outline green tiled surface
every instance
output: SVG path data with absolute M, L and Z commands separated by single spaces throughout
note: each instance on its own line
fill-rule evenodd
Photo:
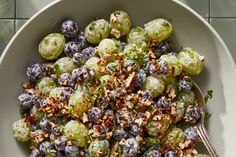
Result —
M 1 27 L 0 32 L 0 55 L 1 53 L 4 49 L 7 44 L 14 34 L 14 20 L 13 20 L 4 19 L 0 20 L 0 29 Z
M 195 10 L 209 22 L 210 22 L 217 31 L 223 38 L 228 46 L 236 61 L 236 47 L 234 43 L 234 40 L 236 36 L 236 0 L 178 0 L 186 4 Z M 51 2 L 55 0 L 0 0 L 0 55 L 4 48 L 13 35 L 27 20 L 29 18 L 35 13 L 43 7 Z
M 216 18 L 211 18 L 210 20 L 212 25 L 224 40 L 230 51 L 231 52 L 234 59 L 236 62 L 236 43 L 235 45 L 236 34 L 235 30 L 236 26 L 236 18 L 220 18 L 214 19 Z
M 192 8 L 196 11 L 202 16 L 205 17 L 209 17 L 209 1 L 211 0 L 179 0 L 182 2 L 186 4 Z
M 16 19 L 15 24 L 15 28 L 17 32 L 21 27 L 22 25 L 23 27 L 23 24 L 28 20 L 26 19 Z
M 16 17 L 19 18 L 29 18 L 39 10 L 48 4 L 54 1 L 55 0 L 16 0 Z
M 211 5 L 211 13 L 210 13 L 212 17 L 236 17 L 236 0 L 212 0 Z
M 15 0 L 0 0 L 0 18 L 14 18 L 14 14 Z

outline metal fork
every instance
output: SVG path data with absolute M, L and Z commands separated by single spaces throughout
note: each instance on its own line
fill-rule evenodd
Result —
M 205 127 L 205 113 L 203 109 L 205 105 L 205 103 L 203 95 L 201 90 L 195 82 L 194 83 L 193 91 L 195 94 L 197 99 L 198 99 L 200 107 L 202 108 L 202 116 L 198 123 L 196 124 L 198 133 L 201 139 L 208 151 L 211 157 L 220 157 L 211 141 L 210 140 L 209 135 Z

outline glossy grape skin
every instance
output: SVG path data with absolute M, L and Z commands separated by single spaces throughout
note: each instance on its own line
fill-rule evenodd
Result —
M 103 58 L 108 61 L 116 59 L 118 57 L 118 53 L 120 50 L 119 46 L 114 40 L 110 39 L 103 39 L 99 44 L 97 48 L 97 51 L 101 59 L 102 58 Z
M 13 129 L 13 134 L 16 140 L 20 142 L 28 142 L 30 139 L 29 132 L 30 134 L 30 129 L 25 122 L 25 120 L 23 119 L 22 119 L 15 121 L 13 124 L 12 131 Z
M 88 149 L 89 157 L 100 157 L 109 155 L 110 151 L 109 146 L 109 142 L 106 140 L 96 140 L 94 141 L 90 144 Z
M 68 110 L 72 117 L 77 118 L 81 116 L 82 114 L 88 110 L 89 104 L 90 102 L 89 95 L 81 91 L 77 91 L 73 94 L 72 94 L 69 100 Z
M 148 34 L 151 39 L 152 40 L 157 41 L 161 41 L 166 39 L 171 35 L 172 31 L 172 26 L 170 22 L 164 19 L 159 18 L 157 19 L 152 20 L 144 25 L 144 28 L 145 30 Z
M 73 60 L 71 58 L 67 57 L 64 57 L 59 59 L 55 62 L 54 67 L 56 69 L 56 73 L 58 77 L 59 76 L 63 73 L 67 73 L 71 74 L 72 70 L 76 68 L 77 67 L 76 64 L 74 64 Z
M 160 120 L 153 120 L 149 121 L 146 127 L 147 132 L 150 136 L 155 137 L 159 137 L 163 135 L 167 130 L 169 127 L 171 123 L 171 120 L 169 115 L 163 115 L 166 117 Z M 159 129 L 158 126 L 161 126 Z
M 170 144 L 174 147 L 180 146 L 179 145 L 180 143 L 184 143 L 185 138 L 184 137 L 184 133 L 182 129 L 178 128 L 172 128 L 167 134 L 166 138 L 166 142 L 164 142 Z
M 138 64 L 140 65 L 144 63 L 145 61 L 146 52 L 143 51 L 142 47 L 135 44 L 127 44 L 129 45 L 125 46 L 124 51 L 123 49 L 124 55 L 126 60 L 133 60 Z
M 40 42 L 39 47 L 39 53 L 44 59 L 49 60 L 53 60 L 58 58 L 63 51 L 64 49 L 65 44 L 65 40 L 64 36 L 58 33 L 53 33 L 48 35 Z
M 117 38 L 121 38 L 120 37 L 125 35 L 130 31 L 131 25 L 131 21 L 129 16 L 126 12 L 122 11 L 116 11 L 112 13 L 110 17 L 110 23 L 112 30 L 111 29 L 111 34 Z
M 159 58 L 162 59 L 167 62 L 168 68 L 168 75 L 171 76 L 176 76 L 180 75 L 181 71 L 182 73 L 183 66 L 182 64 L 177 57 L 173 56 L 174 55 L 166 54 L 168 55 L 163 55 Z
M 49 95 L 49 97 L 53 97 L 56 101 L 60 101 L 62 102 L 68 99 L 69 99 L 70 95 L 75 91 L 71 88 L 69 87 L 56 87 L 52 89 Z
M 179 93 L 177 99 L 180 101 L 184 102 L 186 107 L 189 105 L 194 103 L 195 101 L 195 95 L 193 91 L 183 91 Z
M 153 97 L 157 97 L 158 96 L 163 92 L 165 87 L 164 82 L 161 78 L 156 78 L 152 76 L 148 76 L 146 79 L 146 80 L 141 87 L 142 90 L 148 90 L 152 93 Z
M 183 66 L 183 70 L 187 73 L 191 75 L 198 75 L 202 70 L 203 69 L 202 56 L 199 55 L 197 51 L 191 48 L 186 48 L 182 49 L 179 53 L 178 57 L 180 61 Z
M 134 44 L 141 46 L 143 48 L 145 48 L 149 46 L 149 45 L 150 40 L 147 34 L 144 30 L 143 28 L 139 27 L 134 27 L 136 28 L 132 28 L 127 36 L 127 40 L 130 45 L 131 43 Z
M 38 81 L 36 85 L 35 89 L 41 93 L 42 94 L 46 96 L 48 96 L 51 90 L 56 87 L 56 85 L 52 78 L 48 77 L 44 77 Z
M 100 59 L 97 57 L 91 57 L 90 60 L 89 58 L 85 64 L 85 67 L 90 68 L 94 70 L 96 74 L 96 77 L 100 77 L 103 73 L 101 71 L 102 68 L 106 68 L 104 66 L 99 64 Z
M 83 124 L 75 120 L 72 120 L 70 121 L 65 125 L 64 130 L 64 135 L 68 138 L 66 139 L 71 140 L 74 145 L 81 147 L 85 147 L 87 144 L 87 142 L 89 138 L 89 133 L 87 127 Z
M 87 40 L 89 42 L 92 44 L 97 44 L 103 39 L 107 38 L 109 35 L 111 30 L 110 25 L 106 20 L 102 19 L 97 19 L 99 20 L 93 21 L 85 28 L 85 29 L 84 33 Z

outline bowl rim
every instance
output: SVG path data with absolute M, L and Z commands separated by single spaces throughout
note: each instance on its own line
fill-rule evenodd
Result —
M 204 18 L 191 8 L 182 2 L 178 0 L 170 0 L 174 3 L 175 3 L 181 7 L 185 8 L 187 10 L 201 21 L 211 32 L 218 40 L 222 46 L 225 51 L 227 56 L 230 61 L 231 66 L 234 67 L 234 71 L 236 72 L 236 64 L 232 56 L 232 55 L 229 50 L 224 41 L 221 37 L 216 31 Z M 30 18 L 15 34 L 10 41 L 9 41 L 2 54 L 0 57 L 0 67 L 7 53 L 9 48 L 10 48 L 12 44 L 18 36 L 22 31 L 22 30 L 26 28 L 28 24 L 36 18 L 42 13 L 46 10 L 50 8 L 58 3 L 62 2 L 64 0 L 54 0 L 56 1 L 52 2 L 41 9 Z

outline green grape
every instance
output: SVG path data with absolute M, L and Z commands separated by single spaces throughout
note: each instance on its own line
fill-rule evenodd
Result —
M 144 30 L 144 29 L 140 27 L 135 27 L 137 28 L 132 28 L 127 37 L 127 40 L 130 45 L 131 43 L 134 44 L 141 46 L 143 48 L 145 48 L 149 46 L 149 42 L 150 42 L 149 38 L 147 34 Z
M 184 103 L 180 101 L 176 101 L 176 102 L 171 103 L 171 110 L 172 108 L 171 113 L 171 115 L 173 119 L 173 122 L 176 123 L 182 119 L 184 115 L 185 111 L 185 105 Z
M 149 90 L 152 94 L 153 97 L 156 97 L 163 93 L 165 87 L 164 82 L 161 78 L 156 78 L 152 76 L 148 76 L 146 79 L 146 80 L 141 87 L 142 90 Z
M 110 29 L 110 25 L 107 20 L 101 19 L 97 19 L 99 20 L 93 21 L 86 27 L 84 32 L 85 36 L 88 41 L 89 42 L 93 44 L 97 44 L 103 39 L 107 38 L 110 34 L 111 28 Z
M 54 82 L 52 78 L 48 77 L 43 77 L 43 78 L 39 80 L 36 84 L 35 89 L 41 93 L 42 94 L 46 96 L 48 96 L 52 89 L 56 87 L 56 83 Z
M 145 29 L 144 27 L 145 30 L 148 34 L 151 40 L 155 41 L 159 41 L 158 42 L 166 39 L 171 35 L 172 31 L 172 26 L 170 22 L 164 19 L 158 18 L 159 19 L 155 19 L 149 22 L 144 25 Z
M 30 139 L 29 132 L 30 134 L 30 129 L 25 122 L 25 120 L 23 119 L 22 119 L 15 121 L 13 124 L 13 128 L 12 128 L 15 139 L 20 142 L 28 142 Z
M 107 85 L 108 82 L 111 83 L 113 82 L 113 77 L 110 75 L 105 75 L 101 77 L 100 80 L 101 84 L 106 85 Z
M 176 76 L 180 75 L 181 71 L 182 73 L 183 66 L 179 60 L 178 58 L 173 55 L 169 54 L 165 55 L 163 55 L 159 58 L 167 62 L 168 68 L 167 66 L 168 70 L 168 76 Z
M 111 62 L 107 64 L 106 69 L 111 72 L 118 72 L 119 71 L 119 67 L 117 61 L 113 62 Z
M 137 64 L 142 65 L 145 61 L 146 53 L 147 52 L 143 51 L 142 47 L 135 44 L 127 44 L 129 45 L 125 46 L 124 51 L 123 49 L 124 55 L 126 60 L 132 60 L 136 62 Z
M 106 69 L 105 68 L 103 65 L 99 64 L 100 59 L 97 57 L 92 57 L 86 61 L 85 66 L 86 67 L 93 69 L 94 69 L 95 72 L 97 77 L 100 77 L 103 73 L 101 71 L 102 68 Z
M 122 11 L 116 11 L 112 13 L 110 17 L 110 22 L 112 30 L 111 29 L 111 34 L 117 38 L 121 38 L 120 37 L 125 35 L 129 33 L 131 26 L 131 21 L 129 16 L 126 12 Z
M 178 144 L 184 143 L 185 138 L 184 137 L 184 133 L 182 129 L 178 128 L 172 128 L 167 134 L 165 143 L 167 144 L 171 144 L 173 147 L 177 147 L 180 145 Z
M 83 92 L 88 93 L 88 88 L 83 85 L 78 83 L 78 84 L 75 85 L 75 91 Z
M 106 140 L 96 140 L 94 141 L 90 144 L 88 149 L 89 157 L 99 157 L 108 156 L 110 152 L 109 146 L 109 142 Z
M 64 57 L 59 59 L 55 62 L 54 67 L 56 69 L 56 73 L 58 77 L 59 76 L 63 73 L 70 73 L 74 70 L 73 69 L 77 68 L 76 63 L 75 65 L 72 59 L 73 58 L 68 57 Z
M 165 114 L 163 114 L 162 117 L 165 117 L 159 120 L 153 120 L 149 121 L 146 127 L 147 132 L 150 136 L 155 137 L 159 137 L 163 135 L 169 127 L 171 123 L 171 120 L 169 115 Z
M 146 148 L 152 147 L 154 145 L 160 143 L 160 139 L 155 137 L 156 138 L 150 137 L 145 137 L 143 140 L 145 144 L 144 144 Z
M 185 107 L 187 107 L 189 105 L 194 103 L 195 101 L 195 95 L 193 91 L 181 91 L 178 96 L 178 100 L 181 101 L 185 103 Z
M 90 101 L 89 96 L 88 94 L 82 91 L 77 91 L 73 94 L 72 94 L 69 100 L 69 106 L 68 104 L 69 109 L 68 110 L 72 117 L 76 118 L 80 117 L 83 113 L 87 111 L 89 106 Z
M 53 33 L 48 35 L 40 42 L 39 47 L 39 53 L 44 59 L 49 60 L 53 60 L 58 58 L 63 51 L 64 50 L 65 40 L 64 36 L 58 33 Z
M 43 113 L 38 110 L 39 108 L 34 105 L 31 107 L 31 108 L 30 112 L 32 116 L 33 116 L 36 121 L 40 121 L 43 117 Z
M 118 56 L 118 54 L 119 50 L 120 52 L 119 43 L 114 40 L 110 39 L 103 39 L 99 44 L 97 48 L 97 51 L 99 55 L 101 58 L 105 58 L 108 62 L 109 61 L 116 59 Z
M 182 49 L 179 53 L 178 57 L 181 63 L 182 65 L 183 63 L 183 70 L 189 74 L 192 75 L 197 75 L 201 72 L 203 68 L 203 64 L 202 61 L 203 57 L 199 55 L 197 51 L 191 48 L 185 48 L 183 49 Z
M 68 122 L 64 127 L 64 134 L 67 138 L 68 140 L 72 141 L 73 144 L 80 147 L 85 147 L 87 144 L 88 139 L 89 141 L 89 131 L 87 127 L 83 124 L 78 121 L 74 120 L 72 120 Z

